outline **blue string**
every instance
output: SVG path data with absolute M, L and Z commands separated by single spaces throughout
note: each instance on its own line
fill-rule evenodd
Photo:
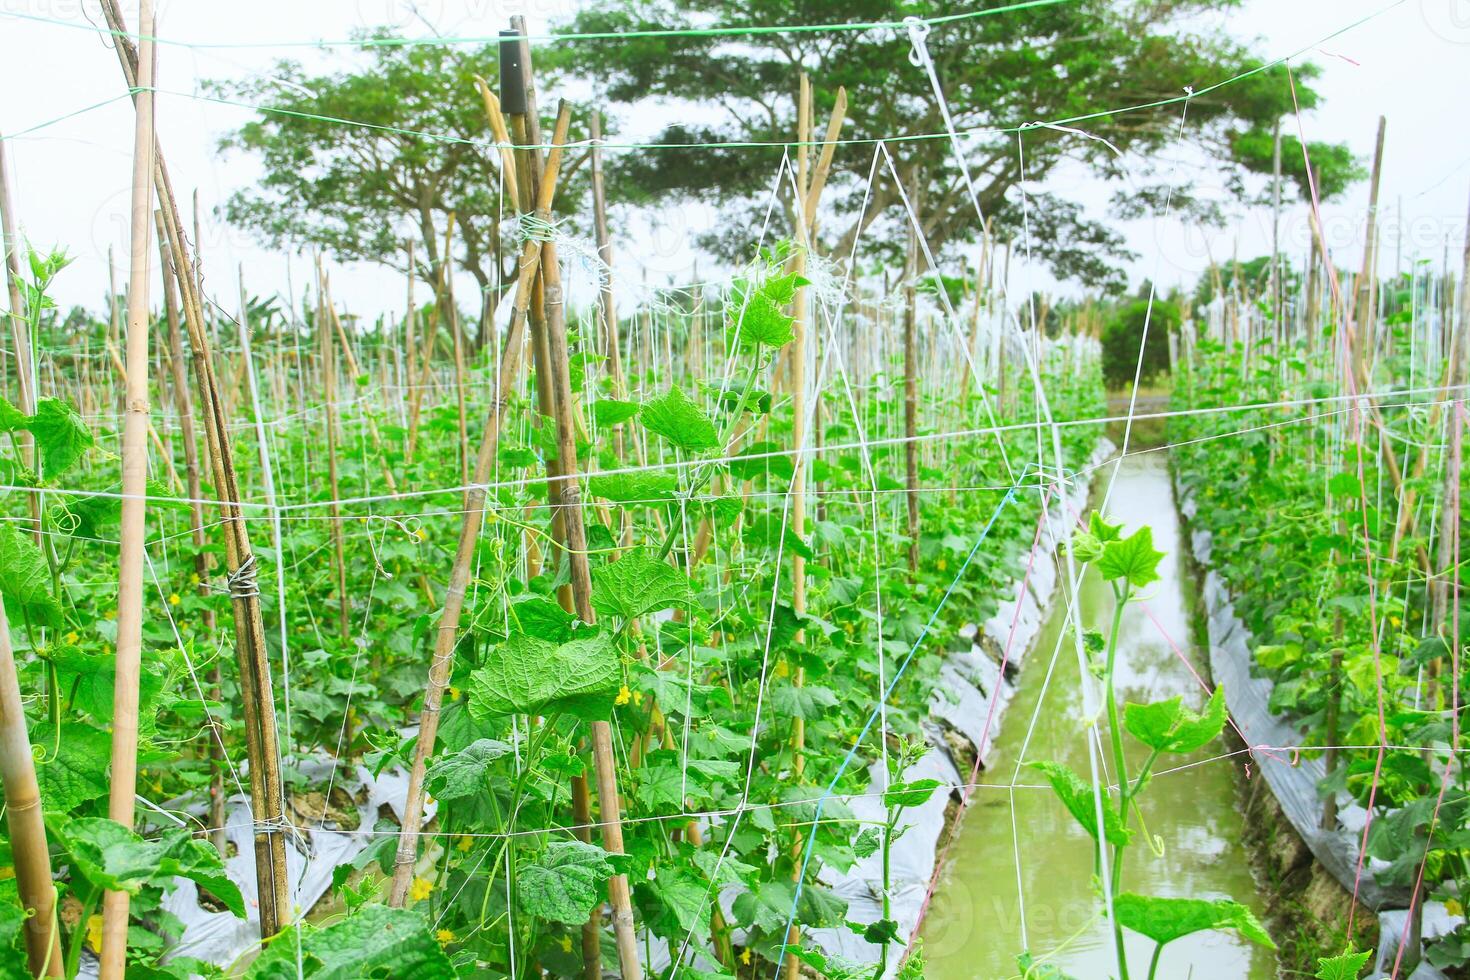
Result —
M 860 746 L 880 716 L 883 704 L 891 694 L 909 666 L 933 625 L 986 539 L 1004 508 L 1013 501 L 1021 485 L 1018 480 L 1008 491 L 988 520 L 968 554 L 889 684 L 882 697 L 853 743 L 823 795 L 818 799 L 812 832 L 808 836 L 791 908 L 782 933 L 783 943 L 795 920 L 808 868 L 814 849 L 817 826 L 820 822 L 825 803 L 834 795 L 838 783 L 856 756 Z M 1035 464 L 1030 462 L 1021 476 L 1022 481 Z M 778 957 L 777 966 L 778 976 L 782 960 Z

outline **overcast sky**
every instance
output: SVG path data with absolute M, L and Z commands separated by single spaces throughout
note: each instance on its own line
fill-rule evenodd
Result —
M 1366 158 L 1380 113 L 1389 119 L 1383 198 L 1385 272 L 1418 256 L 1440 264 L 1448 242 L 1454 266 L 1463 240 L 1470 185 L 1470 129 L 1464 122 L 1470 79 L 1470 0 L 1246 0 L 1222 22 L 1270 59 L 1298 52 L 1321 66 L 1323 107 L 1303 118 L 1307 139 L 1345 141 Z M 107 249 L 114 248 L 119 279 L 124 278 L 132 111 L 124 99 L 22 135 L 7 144 L 21 231 L 35 244 L 64 246 L 77 260 L 57 286 L 60 301 L 99 305 L 107 282 Z M 160 89 L 193 94 L 202 80 L 259 74 L 283 55 L 323 63 L 312 41 L 346 38 L 354 29 L 389 24 L 412 36 L 429 32 L 403 0 L 260 0 L 245 4 L 205 0 L 166 0 L 160 4 L 159 36 L 207 43 L 261 44 L 257 47 L 164 46 L 160 52 Z M 119 95 L 123 86 L 114 56 L 90 27 L 102 23 L 95 0 L 0 0 L 0 132 L 18 133 Z M 205 209 L 204 262 L 217 294 L 233 296 L 235 268 L 243 263 L 252 293 L 286 289 L 287 260 L 214 220 L 210 210 L 257 175 L 249 158 L 217 156 L 217 138 L 248 119 L 247 111 L 170 94 L 158 102 L 159 132 L 179 191 L 198 189 Z M 1126 223 L 1129 243 L 1140 256 L 1129 271 L 1135 281 L 1149 275 L 1165 285 L 1192 281 L 1213 257 L 1254 256 L 1270 249 L 1270 213 L 1240 212 L 1221 230 L 1204 233 L 1166 216 Z M 662 215 L 660 227 L 623 231 L 617 252 L 620 276 L 661 282 L 690 279 L 694 256 L 683 243 L 713 220 L 702 208 Z M 445 35 L 493 35 L 513 13 L 527 15 L 533 34 L 572 12 L 575 0 L 418 0 L 418 14 Z M 334 292 L 365 315 L 402 307 L 402 283 L 376 269 L 359 265 L 334 272 Z M 1325 227 L 1340 264 L 1357 262 L 1367 193 L 1365 182 L 1324 210 Z M 1052 178 L 1049 188 L 1101 207 L 1111 191 L 1083 173 L 1067 171 Z M 1307 246 L 1305 212 L 1299 207 L 1287 214 L 1282 239 L 1298 254 Z M 895 83 L 925 86 L 925 78 L 904 59 L 895 65 Z M 1026 284 L 1054 287 L 1045 272 L 1028 273 L 1017 264 L 1013 291 Z M 308 263 L 298 257 L 291 265 L 298 294 Z M 1327 41 L 1321 39 L 1370 15 L 1371 20 Z M 1179 160 L 1175 179 L 1189 179 L 1190 167 Z M 134 24 L 137 0 L 124 0 Z M 284 40 L 299 47 L 271 47 Z

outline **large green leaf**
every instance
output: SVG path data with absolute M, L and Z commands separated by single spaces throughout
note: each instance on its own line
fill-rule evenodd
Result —
M 94 445 L 93 436 L 77 413 L 66 403 L 54 398 L 42 398 L 37 403 L 36 413 L 29 421 L 28 425 L 41 452 L 45 478 L 54 480 L 67 470 Z
M 1144 896 L 1131 893 L 1124 893 L 1114 898 L 1113 909 L 1118 923 L 1162 945 L 1198 931 L 1232 929 L 1259 945 L 1274 949 L 1275 943 L 1248 907 L 1230 900 L 1209 900 Z
M 1226 709 L 1222 687 L 1216 686 L 1203 710 L 1199 714 L 1184 706 L 1180 696 L 1146 705 L 1128 703 L 1124 710 L 1124 728 L 1145 745 L 1163 752 L 1184 753 L 1195 751 L 1218 737 L 1226 721 Z
M 1135 589 L 1145 587 L 1158 579 L 1157 566 L 1165 555 L 1153 548 L 1151 528 L 1143 527 L 1129 537 L 1103 543 L 1101 556 L 1097 561 L 1096 566 L 1101 575 L 1108 580 L 1124 579 Z
M 631 418 L 639 412 L 641 406 L 636 402 L 605 398 L 601 398 L 592 404 L 593 417 L 597 425 L 604 428 L 616 425 Z
M 238 888 L 228 876 L 219 855 L 208 843 L 194 838 L 187 829 L 180 828 L 166 832 L 157 840 L 146 840 L 119 823 L 105 818 L 82 818 L 65 823 L 62 833 L 75 869 L 93 885 L 102 888 L 136 893 L 144 884 L 168 885 L 175 877 L 183 877 L 194 881 L 217 897 L 237 916 L 244 917 L 244 900 Z
M 738 282 L 727 307 L 727 333 L 743 347 L 749 348 L 758 346 L 778 348 L 791 341 L 794 335 L 794 316 L 782 311 L 791 302 L 796 288 L 807 284 L 807 280 L 793 273 L 783 276 L 769 278 L 753 288 L 748 282 Z
M 518 867 L 519 884 L 518 893 L 522 911 L 542 919 L 570 924 L 585 923 L 593 909 L 601 899 L 605 883 L 614 870 L 605 851 L 594 845 L 574 840 L 552 842 L 538 861 Z
M 517 713 L 547 714 L 559 711 L 594 714 L 611 708 L 611 701 L 622 680 L 621 663 L 609 633 L 601 631 L 559 644 L 517 633 L 487 654 L 484 665 L 472 673 L 469 686 L 471 716 L 478 718 Z
M 7 398 L 0 396 L 0 432 L 12 432 L 29 427 L 30 418 L 13 405 Z
M 592 475 L 588 481 L 588 490 L 594 496 L 601 497 L 620 503 L 653 503 L 673 499 L 678 487 L 678 479 L 673 473 L 661 471 L 642 471 L 638 472 L 621 472 Z
M 599 566 L 593 573 L 592 605 L 599 615 L 628 620 L 656 611 L 676 606 L 687 606 L 695 597 L 687 576 L 667 563 L 651 556 L 644 549 L 633 549 L 619 559 Z
M 315 980 L 401 980 L 455 980 L 458 975 L 445 952 L 430 933 L 427 923 L 416 911 L 369 905 L 323 929 L 308 925 L 284 931 L 252 965 L 246 975 L 249 980 L 295 980 L 299 977 Z M 301 971 L 298 975 L 298 934 Z
M 661 436 L 673 445 L 692 453 L 699 453 L 718 448 L 720 441 L 715 426 L 703 409 L 691 400 L 681 388 L 673 387 L 663 395 L 644 404 L 639 414 L 640 421 L 647 430 Z
M 83 803 L 105 796 L 109 792 L 108 769 L 110 763 L 111 741 L 108 733 L 81 722 L 63 722 L 58 733 L 46 725 L 40 725 L 32 732 L 32 744 L 50 749 L 52 737 L 56 739 L 55 753 L 36 765 L 37 777 L 45 810 L 52 813 L 66 813 Z
M 1096 803 L 1092 788 L 1084 782 L 1066 766 L 1048 761 L 1040 761 L 1027 764 L 1044 774 L 1067 809 L 1084 829 L 1093 837 L 1097 838 Z M 1111 799 L 1105 795 L 1102 801 L 1105 840 L 1114 846 L 1126 845 L 1131 838 L 1131 831 L 1125 828 Z
M 0 525 L 0 595 L 4 596 L 9 617 L 17 627 L 25 619 L 36 625 L 60 626 L 63 621 L 62 607 L 53 593 L 50 570 L 42 553 L 33 540 L 10 524 Z
M 487 786 L 487 777 L 495 760 L 509 753 L 512 747 L 501 741 L 481 737 L 461 751 L 435 762 L 427 773 L 429 790 L 439 800 L 455 800 L 473 795 Z
M 1362 970 L 1367 964 L 1372 955 L 1372 950 L 1359 952 L 1350 952 L 1332 957 L 1318 958 L 1318 969 L 1314 976 L 1316 980 L 1356 980 Z

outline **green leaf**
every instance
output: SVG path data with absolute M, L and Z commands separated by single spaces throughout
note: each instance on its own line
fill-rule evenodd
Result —
M 436 761 L 427 772 L 429 790 L 439 800 L 453 800 L 471 796 L 486 787 L 488 774 L 494 761 L 510 752 L 512 747 L 501 741 L 485 738 L 480 738 L 456 754 Z
M 1027 764 L 1045 775 L 1066 808 L 1090 835 L 1097 839 L 1095 799 L 1092 789 L 1065 765 L 1047 761 L 1040 761 Z M 1105 796 L 1102 802 L 1104 825 L 1104 835 L 1107 842 L 1116 846 L 1126 846 L 1131 838 L 1131 831 L 1124 827 L 1111 798 Z
M 136 894 L 144 884 L 167 885 L 176 877 L 183 877 L 194 881 L 221 900 L 236 916 L 245 917 L 244 900 L 238 888 L 228 876 L 218 853 L 206 842 L 193 838 L 187 829 L 180 828 L 166 832 L 156 840 L 145 840 L 120 823 L 104 818 L 82 818 L 67 822 L 62 831 L 67 849 L 72 856 L 74 868 L 94 886 Z
M 673 445 L 688 452 L 700 453 L 718 448 L 720 444 L 718 433 L 708 415 L 679 388 L 675 386 L 662 396 L 644 404 L 639 414 L 640 421 L 647 430 L 661 436 Z
M 589 494 L 621 503 L 649 503 L 673 499 L 678 489 L 678 479 L 673 473 L 658 471 L 640 471 L 592 475 L 588 481 Z
M 599 615 L 627 620 L 637 618 L 650 612 L 677 606 L 686 606 L 694 600 L 694 594 L 687 576 L 667 563 L 649 555 L 644 549 L 633 549 L 619 559 L 599 566 L 593 573 L 592 605 Z
M 852 843 L 852 849 L 855 855 L 861 859 L 866 858 L 875 853 L 881 844 L 881 835 L 875 827 L 867 827 L 862 830 Z
M 6 398 L 0 395 L 0 431 L 11 432 L 28 428 L 29 417 L 19 410 Z
M 63 722 L 58 734 L 47 725 L 38 726 L 32 736 L 32 744 L 50 748 L 52 738 L 56 739 L 55 755 L 35 767 L 45 811 L 53 813 L 66 813 L 83 803 L 105 796 L 109 791 L 108 768 L 110 763 L 111 741 L 109 734 L 86 724 L 75 722 Z
M 52 592 L 50 570 L 42 553 L 33 540 L 10 524 L 0 526 L 0 593 L 5 599 L 12 625 L 19 626 L 22 620 L 29 620 L 32 624 L 58 627 L 63 623 L 62 607 Z
M 618 424 L 638 414 L 641 407 L 637 402 L 603 398 L 598 400 L 592 404 L 593 417 L 597 425 L 602 428 L 607 428 Z
M 1185 753 L 1195 751 L 1218 737 L 1226 721 L 1226 709 L 1222 687 L 1216 686 L 1203 710 L 1199 714 L 1184 706 L 1179 696 L 1163 701 L 1145 705 L 1129 703 L 1124 707 L 1124 728 L 1142 743 L 1162 752 Z
M 1316 980 L 1356 980 L 1372 956 L 1372 950 L 1358 952 L 1350 952 L 1332 957 L 1318 958 L 1318 969 L 1315 975 Z
M 882 795 L 885 808 L 902 807 L 906 808 L 919 806 L 926 802 L 937 788 L 942 785 L 938 779 L 927 778 L 902 783 L 889 787 Z
M 429 926 L 417 911 L 368 904 L 344 919 L 322 929 L 308 924 L 297 930 L 285 930 L 252 965 L 245 976 L 251 980 L 297 980 L 298 976 L 315 980 L 361 980 L 365 978 L 412 978 L 416 980 L 455 980 L 458 975 L 445 952 L 429 932 Z M 298 974 L 298 944 L 302 971 Z
M 1055 964 L 1043 961 L 1039 961 L 1029 952 L 1024 952 L 1017 957 L 1017 964 L 1022 974 L 1022 980 L 1074 980 L 1071 976 L 1065 973 Z
M 516 713 L 549 714 L 558 711 L 586 712 L 600 699 L 610 711 L 611 700 L 622 681 L 621 663 L 609 634 L 601 631 L 559 644 L 517 633 L 487 655 L 485 664 L 470 675 L 470 714 L 477 719 Z
M 532 594 L 518 598 L 510 604 L 510 615 L 518 631 L 529 636 L 557 643 L 570 639 L 575 618 L 556 602 L 544 596 Z
M 1153 549 L 1151 528 L 1143 527 L 1127 538 L 1104 542 L 1102 554 L 1095 566 L 1106 580 L 1124 579 L 1135 589 L 1145 587 L 1158 579 L 1157 567 L 1164 554 Z
M 1233 929 L 1249 940 L 1271 949 L 1275 948 L 1274 942 L 1248 907 L 1230 900 L 1207 901 L 1199 899 L 1154 897 L 1125 893 L 1114 899 L 1114 913 L 1118 923 L 1162 945 L 1198 931 Z
M 45 476 L 53 481 L 73 465 L 94 445 L 94 438 L 78 414 L 66 403 L 54 398 L 43 398 L 38 401 L 35 415 L 29 420 L 28 425 L 41 452 Z
M 606 851 L 594 845 L 574 840 L 550 842 L 545 853 L 533 864 L 518 867 L 519 883 L 518 893 L 522 911 L 542 919 L 573 925 L 584 924 L 602 896 L 604 884 L 614 871 Z

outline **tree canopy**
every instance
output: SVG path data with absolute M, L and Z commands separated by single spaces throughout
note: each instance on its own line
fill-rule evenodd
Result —
M 261 107 L 260 115 L 223 140 L 221 148 L 257 154 L 264 171 L 257 187 L 236 192 L 222 209 L 228 220 L 258 233 L 270 246 L 314 245 L 342 259 L 404 264 L 410 238 L 430 277 L 438 275 L 449 215 L 454 214 L 455 265 L 474 276 L 485 296 L 507 278 L 513 254 L 503 247 L 497 165 L 484 143 L 491 138 L 474 82 L 476 73 L 494 78 L 499 57 L 494 45 L 459 51 L 452 46 L 365 43 L 361 53 L 366 58 L 332 74 L 309 75 L 295 62 L 283 61 L 271 72 L 237 85 L 214 84 L 214 92 Z
M 975 179 L 978 202 L 1000 237 L 1019 237 L 1023 220 L 1019 181 L 1040 182 L 1067 161 L 1078 161 L 1102 178 L 1132 178 L 1115 202 L 1121 212 L 1142 213 L 1164 197 L 1152 157 L 1181 141 L 1204 151 L 1225 191 L 1246 195 L 1245 174 L 1271 173 L 1271 130 L 1294 107 L 1284 68 L 1267 68 L 1257 53 L 1217 29 L 1188 27 L 1203 15 L 1235 6 L 1233 0 L 1181 0 L 1169 3 L 1080 0 L 986 16 L 960 0 L 612 0 L 576 14 L 562 28 L 583 33 L 705 27 L 897 22 L 908 16 L 955 19 L 933 25 L 926 42 Z M 783 147 L 689 147 L 676 144 L 719 142 L 788 142 L 794 134 L 799 71 L 812 75 L 820 124 L 841 85 L 849 93 L 847 140 L 887 140 L 903 184 L 922 191 L 925 232 L 934 246 L 973 240 L 982 232 L 948 138 L 922 138 L 946 131 L 941 108 L 923 69 L 909 63 L 910 37 L 903 28 L 663 36 L 561 44 L 539 54 L 541 62 L 585 79 L 606 99 L 635 113 L 651 105 L 691 107 L 655 139 L 668 149 L 621 153 L 609 169 L 617 199 L 638 202 L 702 200 L 725 209 L 727 219 L 702 244 L 733 257 L 753 240 Z M 1063 194 L 1031 192 L 1025 203 L 1031 251 L 1064 278 L 1117 286 L 1116 260 L 1127 256 L 1121 235 Z M 871 142 L 851 142 L 837 153 L 824 244 L 843 255 L 866 224 L 901 219 L 900 194 L 892 179 L 879 180 L 860 219 L 875 147 Z M 1356 165 L 1344 147 L 1310 146 L 1325 191 L 1341 190 Z M 1296 68 L 1296 95 L 1304 111 L 1317 104 L 1311 65 Z M 1209 200 L 1175 189 L 1173 207 L 1217 213 Z M 1283 147 L 1283 167 L 1290 178 L 1302 171 L 1300 146 Z M 1061 121 L 1096 138 L 1042 126 L 1015 130 L 1040 120 Z M 1208 85 L 1239 76 L 1238 81 L 1206 91 Z M 1261 135 L 1268 141 L 1262 170 Z

